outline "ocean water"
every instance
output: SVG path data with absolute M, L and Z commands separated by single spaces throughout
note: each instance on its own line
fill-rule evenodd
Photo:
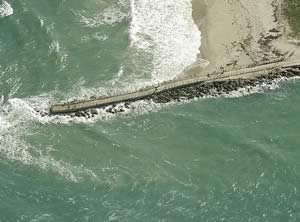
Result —
M 190 0 L 85 0 L 0 0 L 0 221 L 180 221 L 300 221 L 300 149 L 299 129 L 300 83 L 298 79 L 274 82 L 271 87 L 262 87 L 249 92 L 243 89 L 220 97 L 161 105 L 144 101 L 136 102 L 125 113 L 113 115 L 101 111 L 99 115 L 92 119 L 60 117 L 41 117 L 35 110 L 47 110 L 50 104 L 57 101 L 130 91 L 163 81 L 175 78 L 200 58 L 201 34 L 193 22 Z

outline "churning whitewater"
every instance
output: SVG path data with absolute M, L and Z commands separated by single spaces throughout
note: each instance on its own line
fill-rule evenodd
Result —
M 196 3 L 203 2 L 217 6 L 216 12 L 222 17 L 223 5 L 244 7 L 252 11 L 244 2 L 252 3 L 252 0 L 228 1 L 193 0 L 193 8 L 190 0 L 0 0 L 0 221 L 105 221 L 109 222 L 162 221 L 182 222 L 201 221 L 258 221 L 297 221 L 300 215 L 298 211 L 300 142 L 299 137 L 300 82 L 296 79 L 287 83 L 285 78 L 270 80 L 248 81 L 249 87 L 241 88 L 247 82 L 232 81 L 194 86 L 161 94 L 145 100 L 65 115 L 52 115 L 48 113 L 50 105 L 66 101 L 119 94 L 137 90 L 191 73 L 202 60 L 197 60 L 206 53 L 199 49 L 201 42 L 201 33 L 193 21 L 192 14 L 202 24 L 207 23 L 208 13 Z M 197 14 L 207 13 L 202 20 Z
M 198 58 L 200 43 L 200 33 L 192 18 L 192 6 L 190 0 L 167 0 L 163 1 L 155 0 L 131 0 L 130 5 L 125 6 L 127 1 L 120 0 L 108 7 L 91 18 L 83 17 L 82 12 L 74 13 L 82 24 L 90 29 L 98 31 L 103 26 L 109 26 L 114 27 L 123 22 L 125 18 L 130 18 L 128 30 L 129 40 L 128 53 L 133 69 L 128 73 L 126 84 L 113 90 L 119 92 L 135 90 L 136 85 L 131 83 L 137 83 L 141 87 L 171 79 L 182 73 L 185 68 L 195 62 Z M 113 93 L 110 84 L 116 80 L 108 81 L 107 86 L 100 88 L 85 88 L 80 84 L 74 87 L 74 92 L 58 92 L 54 90 L 50 92 L 46 92 L 37 96 L 33 95 L 26 98 L 13 98 L 22 86 L 18 78 L 8 77 L 8 82 L 13 84 L 8 95 L 0 95 L 0 150 L 1 156 L 13 161 L 18 161 L 27 165 L 33 165 L 43 169 L 51 170 L 74 181 L 78 181 L 83 175 L 95 177 L 94 172 L 85 167 L 73 165 L 66 162 L 57 160 L 48 154 L 51 149 L 51 145 L 42 148 L 30 144 L 23 138 L 37 133 L 33 127 L 37 124 L 47 124 L 92 123 L 98 120 L 113 119 L 114 115 L 108 113 L 104 110 L 98 110 L 99 114 L 94 118 L 89 119 L 65 116 L 41 116 L 36 110 L 47 112 L 51 103 L 57 101 L 57 95 L 64 94 L 66 100 L 80 96 L 89 97 L 96 95 L 106 95 L 108 91 Z M 133 111 L 133 115 L 158 110 L 163 106 L 148 101 L 141 101 L 133 104 L 131 109 L 124 109 L 126 114 Z M 50 56 L 54 53 L 60 54 L 60 48 L 66 48 L 58 39 L 52 39 L 46 49 L 51 51 Z M 0 67 L 0 79 L 14 72 L 18 72 L 19 63 L 8 67 Z M 4 1 L 1 7 L 1 16 L 14 16 L 12 7 Z M 47 32 L 55 30 L 55 26 L 48 22 Z M 135 78 L 145 71 L 142 79 L 137 82 Z M 116 79 L 122 77 L 122 70 L 115 74 Z M 68 65 L 69 56 L 65 55 L 64 65 Z M 41 26 L 47 26 L 47 20 L 43 18 Z M 96 41 L 108 41 L 105 37 Z M 244 92 L 237 92 L 238 95 L 244 95 Z M 31 46 L 29 41 L 26 46 Z M 63 73 L 68 76 L 71 73 Z M 126 61 L 125 63 L 121 67 L 126 66 Z M 67 71 L 59 67 L 60 70 Z M 40 17 L 36 20 L 40 21 Z
M 172 79 L 181 73 L 188 66 L 197 60 L 199 52 L 200 42 L 200 32 L 194 23 L 192 16 L 192 5 L 190 0 L 177 1 L 173 0 L 160 1 L 156 0 L 151 1 L 147 0 L 131 0 L 129 7 L 126 7 L 127 1 L 120 0 L 106 8 L 103 12 L 91 18 L 83 16 L 80 11 L 73 13 L 78 16 L 83 25 L 91 29 L 96 29 L 104 25 L 114 26 L 119 23 L 123 22 L 125 18 L 129 17 L 129 40 L 130 44 L 128 47 L 131 64 L 135 64 L 131 74 L 129 72 L 129 80 L 135 83 L 136 73 L 148 71 L 143 79 L 137 82 L 138 87 L 142 87 L 147 85 Z M 67 95 L 66 100 L 75 97 L 69 92 L 61 92 L 53 91 L 25 98 L 13 98 L 15 92 L 5 96 L 1 95 L 0 114 L 0 140 L 1 146 L 0 151 L 2 155 L 11 160 L 17 161 L 53 170 L 73 180 L 76 180 L 76 174 L 92 174 L 88 169 L 81 169 L 72 165 L 58 161 L 51 157 L 46 155 L 48 148 L 42 150 L 27 143 L 23 138 L 32 133 L 32 126 L 36 123 L 48 124 L 53 123 L 85 122 L 94 122 L 97 118 L 90 120 L 79 119 L 73 120 L 68 117 L 41 117 L 35 110 L 40 110 L 47 111 L 50 104 L 56 100 L 55 96 L 62 93 Z M 0 17 L 13 16 L 14 9 L 5 0 L 0 5 Z M 112 90 L 108 88 L 94 89 L 88 88 L 78 90 L 86 94 L 82 96 L 93 96 L 95 92 L 96 94 L 104 94 Z M 148 109 L 157 109 L 158 105 L 141 102 L 136 103 L 135 112 L 142 113 Z M 117 92 L 134 90 L 133 86 L 128 85 L 119 89 L 115 89 Z M 103 111 L 99 111 L 99 118 L 105 119 L 111 115 Z M 57 43 L 60 47 L 64 47 L 59 41 L 54 39 L 49 45 L 49 49 L 53 49 L 53 42 Z M 20 83 L 13 79 L 9 79 L 10 83 L 16 81 L 15 91 L 19 91 Z M 55 30 L 55 23 L 46 28 L 48 32 Z M 64 58 L 64 63 L 69 63 L 67 54 Z M 108 37 L 97 39 L 104 42 Z M 41 25 L 42 27 L 46 25 L 43 18 Z M 4 69 L 0 77 L 6 74 Z M 115 75 L 118 79 L 121 72 Z M 42 21 L 40 16 L 37 21 Z M 18 64 L 15 65 L 17 71 Z M 124 9 L 128 9 L 127 13 Z
M 108 92 L 112 93 L 136 90 L 136 86 L 141 87 L 175 78 L 182 73 L 185 68 L 197 61 L 199 55 L 200 39 L 200 33 L 192 18 L 192 5 L 190 0 L 177 1 L 173 0 L 160 1 L 156 0 L 131 0 L 129 6 L 125 7 L 127 1 L 119 0 L 91 18 L 83 17 L 82 12 L 72 12 L 85 27 L 92 30 L 96 29 L 96 33 L 104 26 L 114 27 L 123 23 L 126 18 L 130 18 L 128 26 L 128 35 L 129 41 L 127 54 L 131 60 L 130 67 L 131 72 L 127 73 L 129 79 L 120 87 L 110 85 L 123 74 L 122 70 L 128 63 L 120 64 L 121 69 L 118 73 L 114 73 L 114 79 L 106 81 L 105 86 L 100 88 L 86 88 L 80 84 L 74 86 L 74 90 L 65 92 L 55 90 L 37 95 L 33 94 L 25 98 L 13 98 L 22 88 L 19 78 L 12 77 L 12 72 L 18 72 L 21 66 L 17 63 L 6 67 L 0 65 L 0 81 L 5 77 L 8 79 L 2 81 L 13 85 L 7 94 L 0 92 L 0 150 L 1 156 L 14 161 L 19 161 L 25 164 L 38 166 L 43 169 L 50 169 L 75 181 L 84 174 L 94 177 L 94 173 L 87 168 L 75 166 L 71 164 L 59 161 L 47 154 L 52 147 L 37 147 L 24 140 L 27 136 L 36 133 L 33 126 L 37 124 L 49 125 L 54 124 L 85 123 L 93 123 L 99 120 L 115 118 L 115 116 L 102 109 L 98 110 L 98 115 L 94 118 L 89 119 L 66 116 L 41 116 L 37 110 L 44 112 L 48 111 L 50 104 L 58 101 L 57 95 L 65 95 L 64 100 L 68 100 L 77 97 L 90 97 L 94 95 L 107 95 Z M 159 110 L 162 105 L 147 101 L 140 101 L 132 104 L 131 108 L 127 109 L 123 107 L 125 114 L 132 113 L 132 115 Z M 53 38 L 49 43 L 46 54 L 50 56 L 56 53 L 60 57 L 60 49 L 67 48 L 60 40 Z M 37 19 L 42 27 L 46 27 L 47 33 L 53 32 L 56 26 L 40 15 Z M 14 19 L 13 8 L 4 0 L 1 6 L 1 16 L 11 15 L 11 19 Z M 67 69 L 57 68 L 66 76 L 70 75 Z M 143 79 L 136 80 L 140 72 L 146 72 Z M 69 56 L 64 57 L 64 66 L 68 67 Z M 242 90 L 233 95 L 246 95 Z M 107 38 L 97 38 L 99 42 L 107 41 Z M 25 45 L 29 48 L 33 40 L 29 40 Z M 253 91 L 247 90 L 247 93 L 254 93 L 258 90 L 253 89 Z M 88 38 L 84 38 L 83 42 L 86 42 Z M 82 34 L 86 37 L 86 33 Z
M 189 66 L 197 60 L 201 43 L 201 34 L 194 22 L 192 15 L 192 4 L 190 0 L 163 0 L 131 0 L 131 13 L 130 36 L 130 44 L 137 52 L 135 60 L 139 60 L 150 59 L 150 64 L 146 64 L 146 67 L 150 70 L 152 78 L 158 82 L 160 82 L 172 79 L 181 74 L 186 67 Z
M 11 15 L 13 14 L 13 9 L 9 3 L 5 1 L 0 1 L 0 19 Z

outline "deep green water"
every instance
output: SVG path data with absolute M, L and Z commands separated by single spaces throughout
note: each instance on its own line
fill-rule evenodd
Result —
M 13 9 L 13 14 L 0 18 L 0 98 L 0 141 L 0 221 L 167 221 L 246 221 L 295 222 L 300 220 L 300 134 L 300 80 L 282 81 L 275 90 L 243 96 L 237 92 L 228 97 L 201 100 L 178 104 L 159 105 L 143 102 L 138 103 L 124 114 L 113 116 L 103 113 L 93 120 L 41 117 L 36 114 L 34 109 L 46 109 L 50 103 L 57 100 L 132 89 L 143 83 L 147 84 L 159 76 L 153 76 L 157 62 L 150 53 L 143 54 L 142 50 L 130 47 L 131 37 L 129 28 L 132 18 L 128 1 L 70 0 L 7 0 Z M 167 62 L 158 65 L 166 75 Z M 140 76 L 140 70 L 146 71 Z

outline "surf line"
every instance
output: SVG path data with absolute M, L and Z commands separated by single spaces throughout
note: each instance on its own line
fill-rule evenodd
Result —
M 204 94 L 210 94 L 212 89 L 219 91 L 233 91 L 240 87 L 243 87 L 249 85 L 254 85 L 260 82 L 273 80 L 280 77 L 291 77 L 300 76 L 300 60 L 295 60 L 291 61 L 278 61 L 265 64 L 248 67 L 236 70 L 221 71 L 217 71 L 210 73 L 204 73 L 199 76 L 188 78 L 175 80 L 166 82 L 146 88 L 142 90 L 125 94 L 96 98 L 85 100 L 73 101 L 59 104 L 55 104 L 50 107 L 50 115 L 73 113 L 99 108 L 102 108 L 122 103 L 126 103 L 146 99 L 152 99 L 156 102 L 167 102 L 169 98 L 177 100 L 183 97 L 190 99 L 194 97 L 198 97 Z

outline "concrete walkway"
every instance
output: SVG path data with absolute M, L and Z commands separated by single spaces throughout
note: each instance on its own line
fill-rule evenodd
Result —
M 222 71 L 211 73 L 207 73 L 197 77 L 188 78 L 166 82 L 156 86 L 149 87 L 145 89 L 138 91 L 130 93 L 102 98 L 97 98 L 88 100 L 74 101 L 66 103 L 52 105 L 50 109 L 50 114 L 59 114 L 76 112 L 90 109 L 103 107 L 124 102 L 127 102 L 141 100 L 156 94 L 173 89 L 185 87 L 203 82 L 207 82 L 224 80 L 229 79 L 248 79 L 255 78 L 261 75 L 265 75 L 277 69 L 283 69 L 300 65 L 300 60 L 289 61 L 275 62 L 267 64 L 236 70 L 226 71 Z

